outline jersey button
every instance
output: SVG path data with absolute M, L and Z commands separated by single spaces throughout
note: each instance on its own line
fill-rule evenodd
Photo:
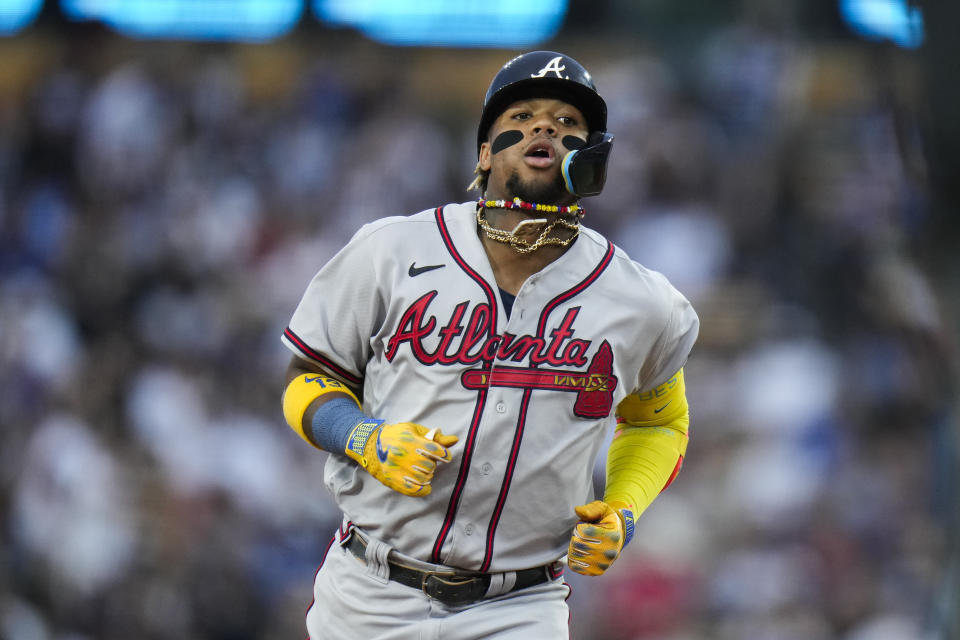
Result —
M 484 475 L 485 475 L 489 474 L 492 470 L 492 465 L 489 463 L 485 463 L 481 466 L 481 470 Z
M 502 402 L 496 404 L 496 411 L 501 414 L 505 413 L 506 409 L 506 405 Z
M 464 531 L 466 535 L 472 535 L 472 534 L 474 530 L 474 526 L 471 522 L 471 524 L 467 524 L 464 528 Z

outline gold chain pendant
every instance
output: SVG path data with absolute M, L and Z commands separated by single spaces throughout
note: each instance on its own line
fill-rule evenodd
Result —
M 530 253 L 546 245 L 565 247 L 569 246 L 579 235 L 580 227 L 579 223 L 572 223 L 560 218 L 555 219 L 552 223 L 548 223 L 547 219 L 542 218 L 520 221 L 512 231 L 506 231 L 494 228 L 488 223 L 483 214 L 485 210 L 483 207 L 478 207 L 476 216 L 478 225 L 491 240 L 510 245 L 513 249 L 522 254 Z M 536 240 L 531 242 L 519 234 L 534 225 L 546 225 L 542 230 Z M 550 237 L 550 233 L 558 226 L 571 230 L 573 234 L 565 239 Z

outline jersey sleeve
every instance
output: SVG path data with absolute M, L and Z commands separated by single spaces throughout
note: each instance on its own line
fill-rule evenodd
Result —
M 378 260 L 384 253 L 376 248 L 371 224 L 359 230 L 349 243 L 321 268 L 308 285 L 283 335 L 283 343 L 297 355 L 318 364 L 348 383 L 357 386 L 362 383 L 365 368 L 371 353 L 370 338 L 383 322 L 385 305 L 383 294 L 378 284 L 380 278 Z
M 644 392 L 653 389 L 667 381 L 683 367 L 698 336 L 699 330 L 699 319 L 690 302 L 663 278 L 664 288 L 662 292 L 666 320 L 648 359 L 644 364 L 638 377 L 638 392 Z

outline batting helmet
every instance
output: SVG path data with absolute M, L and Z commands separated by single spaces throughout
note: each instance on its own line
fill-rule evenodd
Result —
M 477 147 L 478 153 L 482 143 L 487 140 L 489 129 L 495 119 L 513 102 L 529 98 L 553 98 L 562 100 L 578 108 L 583 113 L 591 132 L 605 132 L 607 123 L 607 106 L 597 91 L 591 76 L 583 66 L 571 57 L 552 51 L 533 51 L 518 56 L 506 63 L 494 77 L 486 93 L 478 130 Z

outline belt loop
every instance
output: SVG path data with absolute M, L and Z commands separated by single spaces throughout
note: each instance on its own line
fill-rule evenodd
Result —
M 337 533 L 337 541 L 340 546 L 344 546 L 350 539 L 353 534 L 354 526 L 352 522 L 344 520 Z
M 366 566 L 366 570 L 369 575 L 385 585 L 389 582 L 389 572 L 388 557 L 391 547 L 381 541 L 370 538 L 368 538 L 365 554 Z M 353 535 L 357 535 L 356 530 Z
M 553 581 L 561 577 L 564 572 L 564 563 L 557 561 L 544 566 L 544 568 L 548 581 Z
M 517 577 L 516 572 L 500 573 L 490 574 L 490 583 L 488 588 L 483 597 L 488 598 L 510 592 L 515 586 Z

